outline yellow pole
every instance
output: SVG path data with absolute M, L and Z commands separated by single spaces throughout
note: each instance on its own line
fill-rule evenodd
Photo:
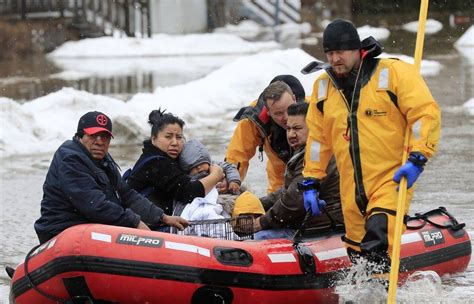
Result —
M 402 178 L 399 187 L 399 193 L 398 197 L 396 219 L 393 244 L 391 259 L 391 265 L 387 303 L 392 304 L 396 302 L 396 294 L 398 283 L 398 279 L 400 259 L 400 253 L 401 239 L 403 227 L 403 220 L 405 213 L 407 182 L 406 178 Z M 423 48 L 425 29 L 429 0 L 421 0 L 419 19 L 419 23 L 414 58 L 414 64 L 417 69 L 420 70 Z M 405 163 L 408 155 L 411 131 L 410 127 L 407 126 L 405 133 L 402 163 Z

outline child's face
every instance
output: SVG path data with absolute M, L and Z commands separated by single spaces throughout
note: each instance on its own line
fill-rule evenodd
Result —
M 192 168 L 190 172 L 190 175 L 193 176 L 197 175 L 203 172 L 204 172 L 208 173 L 210 169 L 210 165 L 207 163 L 202 163 Z

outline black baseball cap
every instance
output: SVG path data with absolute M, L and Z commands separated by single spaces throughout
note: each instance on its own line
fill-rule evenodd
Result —
M 112 121 L 108 116 L 101 112 L 96 111 L 92 111 L 85 114 L 81 117 L 78 123 L 77 132 L 80 133 L 81 131 L 89 135 L 92 135 L 104 131 L 108 133 L 113 137 L 112 130 Z

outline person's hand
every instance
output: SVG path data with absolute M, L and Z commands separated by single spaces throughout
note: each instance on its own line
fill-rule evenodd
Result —
M 253 221 L 253 232 L 258 232 L 258 231 L 262 230 L 262 228 L 260 224 L 260 217 L 256 218 L 254 218 Z
M 139 223 L 137 227 L 135 228 L 142 230 L 150 230 L 150 229 L 144 222 L 140 221 L 139 222 Z
M 171 226 L 176 228 L 180 230 L 181 231 L 185 229 L 185 228 L 189 226 L 189 222 L 185 219 L 181 217 L 177 216 L 169 216 L 165 214 L 162 219 L 163 224 L 167 226 Z
M 423 167 L 427 160 L 422 154 L 418 153 L 411 153 L 406 163 L 397 170 L 394 175 L 393 180 L 394 181 L 399 184 L 402 178 L 406 176 L 407 182 L 407 189 L 410 189 L 424 169 Z M 399 189 L 397 186 L 397 191 Z
M 228 186 L 229 191 L 233 194 L 236 194 L 240 192 L 240 184 L 236 182 L 230 182 Z
M 222 169 L 219 165 L 213 164 L 211 164 L 210 169 L 210 174 L 216 176 L 218 180 L 221 180 L 225 178 L 225 176 Z
M 219 193 L 226 193 L 228 189 L 228 185 L 227 180 L 225 177 L 223 180 L 216 184 L 216 187 Z
M 315 189 L 310 189 L 303 192 L 304 199 L 304 205 L 306 212 L 311 212 L 311 216 L 316 216 L 321 214 L 321 209 L 326 206 L 326 202 L 323 200 L 319 198 L 319 192 Z
M 242 214 L 237 217 L 232 219 L 231 221 L 232 229 L 233 227 L 233 232 L 239 236 L 240 237 L 246 236 L 254 233 L 255 217 L 257 215 L 247 214 Z
M 321 214 L 321 209 L 326 206 L 326 202 L 319 198 L 319 192 L 317 189 L 319 186 L 319 182 L 313 179 L 307 179 L 299 183 L 298 186 L 300 190 L 303 190 L 303 197 L 304 205 L 306 212 L 311 214 L 312 216 L 316 216 Z

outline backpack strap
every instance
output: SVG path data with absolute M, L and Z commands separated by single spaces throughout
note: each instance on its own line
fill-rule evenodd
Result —
M 127 181 L 131 175 L 141 169 L 145 164 L 154 159 L 159 159 L 163 157 L 158 155 L 157 155 L 153 155 L 142 159 L 138 161 L 137 162 L 133 167 L 134 168 L 130 168 L 123 173 L 122 180 Z M 153 192 L 153 187 L 151 186 L 146 188 L 145 188 L 138 193 L 142 194 L 143 196 L 147 196 Z

